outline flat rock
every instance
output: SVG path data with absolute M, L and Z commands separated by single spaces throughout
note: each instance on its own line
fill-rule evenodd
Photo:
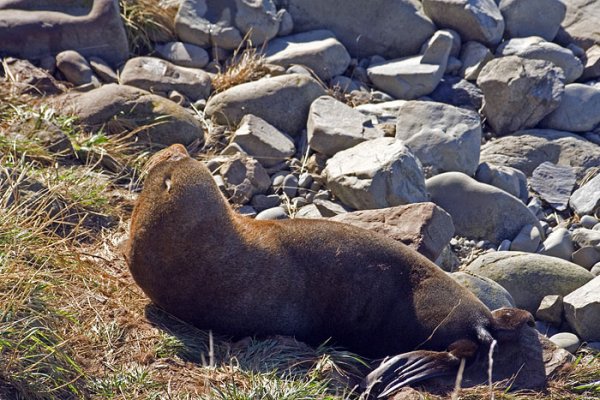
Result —
M 510 252 L 494 252 L 483 254 L 468 265 L 465 270 L 475 274 L 490 278 L 505 288 L 513 297 L 516 307 L 535 313 L 544 297 L 548 295 L 558 295 L 565 296 L 589 282 L 594 277 L 591 273 L 578 265 L 553 257 L 536 254 L 508 251 Z
M 344 203 L 358 210 L 365 209 L 383 208 L 411 203 L 427 201 L 423 171 L 416 158 L 402 142 L 393 138 L 384 137 L 363 142 L 349 149 L 339 152 L 329 160 L 323 173 L 328 189 Z
M 219 124 L 237 125 L 245 114 L 252 114 L 258 116 L 285 133 L 293 136 L 297 135 L 305 128 L 309 109 L 312 102 L 320 96 L 325 94 L 324 88 L 314 79 L 308 76 L 297 74 L 288 74 L 237 85 L 211 97 L 206 105 L 205 112 L 208 117 L 214 117 Z
M 113 84 L 109 84 L 85 93 L 69 95 L 56 101 L 62 104 L 66 113 L 73 113 L 84 126 L 95 129 L 105 127 L 109 133 L 123 133 L 123 126 L 131 130 L 139 128 L 140 132 L 136 134 L 139 139 L 148 142 L 165 146 L 176 143 L 189 144 L 196 140 L 203 140 L 204 132 L 200 123 L 186 110 L 172 101 L 131 86 Z
M 492 311 L 504 307 L 515 307 L 515 303 L 509 292 L 500 285 L 492 280 L 491 279 L 465 272 L 455 272 L 449 275 L 456 281 L 470 291 Z
M 562 130 L 573 132 L 585 132 L 594 130 L 600 126 L 600 88 L 581 84 L 574 83 L 566 86 L 559 106 L 541 122 L 540 127 L 551 129 Z
M 550 162 L 543 162 L 534 170 L 529 181 L 532 189 L 539 194 L 542 199 L 556 210 L 563 211 L 567 209 L 568 202 L 576 182 L 576 176 L 573 168 L 569 166 L 557 165 Z
M 532 224 L 542 231 L 538 221 L 534 214 L 517 198 L 493 186 L 481 183 L 464 174 L 456 172 L 448 172 L 429 178 L 426 183 L 428 191 L 433 202 L 448 212 L 452 217 L 457 235 L 477 240 L 487 240 L 498 246 L 505 239 L 512 240 L 521 230 L 526 225 Z
M 574 334 L 569 332 L 560 332 L 560 333 L 553 335 L 550 339 L 555 345 L 568 351 L 571 353 L 575 353 L 580 346 L 581 342 L 578 337 Z
M 600 19 L 600 3 L 593 0 L 569 0 L 564 2 L 567 8 L 565 17 L 561 25 L 562 29 L 559 32 L 556 38 L 558 42 L 563 44 L 574 43 L 583 49 L 587 49 L 596 44 L 600 44 L 600 26 L 598 22 Z
M 180 6 L 175 19 L 175 28 L 177 35 L 182 41 L 204 47 L 213 46 L 230 50 L 236 49 L 243 41 L 245 37 L 258 47 L 276 36 L 279 30 L 279 20 L 274 3 L 270 0 L 183 0 Z
M 91 9 L 88 5 L 92 2 L 86 2 L 88 6 L 83 15 L 80 14 L 80 7 L 62 7 L 58 10 L 52 12 L 36 7 L 36 2 L 13 2 L 1 6 L 0 13 L 0 56 L 12 56 L 23 59 L 39 59 L 51 55 L 55 55 L 65 50 L 75 50 L 85 57 L 96 56 L 115 66 L 126 60 L 129 55 L 128 41 L 119 10 L 119 4 L 117 0 L 94 0 Z
M 408 101 L 398 107 L 396 122 L 396 138 L 402 140 L 411 150 L 420 161 L 427 177 L 450 171 L 457 171 L 470 175 L 474 174 L 479 163 L 479 155 L 482 132 L 480 117 L 476 112 L 436 102 L 416 101 Z
M 335 216 L 330 220 L 346 223 L 377 232 L 408 245 L 433 261 L 438 258 L 444 248 L 448 244 L 454 233 L 454 229 L 451 218 L 444 210 L 429 202 L 424 202 L 374 210 L 367 210 L 351 212 Z
M 559 258 L 570 261 L 574 250 L 571 234 L 566 228 L 558 228 L 551 232 L 543 243 L 539 253 L 545 255 Z
M 327 29 L 333 32 L 354 57 L 368 57 L 376 54 L 388 58 L 402 57 L 417 54 L 421 45 L 433 35 L 435 28 L 434 24 L 422 13 L 420 3 L 414 0 L 371 0 L 367 5 L 361 0 L 287 0 L 287 8 L 293 19 L 295 32 L 301 32 L 318 29 Z M 410 32 L 410 35 L 399 35 L 398 30 L 400 26 L 404 32 Z
M 220 173 L 225 183 L 225 187 L 229 195 L 229 198 L 233 203 L 242 205 L 248 203 L 255 195 L 265 193 L 271 185 L 271 181 L 268 174 L 258 161 L 250 157 L 238 154 L 225 161 L 220 168 Z
M 547 115 L 558 107 L 564 90 L 564 76 L 561 69 L 547 61 L 526 59 L 515 56 L 508 56 L 489 61 L 482 70 L 477 80 L 477 84 L 483 92 L 485 101 L 483 111 L 489 124 L 497 135 L 509 134 L 521 129 L 534 127 Z
M 496 45 L 501 41 L 504 31 L 505 24 L 501 13 L 494 0 L 464 0 L 460 1 L 448 0 L 423 0 L 423 7 L 425 14 L 431 18 L 438 27 L 453 29 L 458 32 L 464 41 L 477 41 L 486 45 Z
M 552 41 L 556 35 L 565 16 L 566 12 L 566 7 L 563 1 L 559 0 L 500 0 L 498 5 L 505 22 L 505 36 L 511 38 L 516 38 L 534 36 L 538 36 L 548 41 Z
M 593 280 L 573 291 L 564 298 L 564 302 L 565 316 L 570 326 L 583 341 L 600 341 L 600 277 L 595 277 Z
M 592 215 L 600 206 L 600 173 L 591 180 L 584 184 L 573 193 L 569 201 L 571 207 L 578 215 Z
M 304 32 L 284 37 L 279 37 L 269 42 L 264 54 L 267 62 L 287 68 L 293 65 L 301 65 L 309 68 L 322 80 L 327 81 L 337 75 L 343 74 L 348 67 L 351 59 L 349 54 L 345 47 L 340 43 L 331 31 L 325 30 L 316 30 L 314 31 Z
M 208 52 L 201 47 L 189 43 L 177 42 L 170 42 L 162 44 L 156 44 L 155 49 L 156 53 L 162 58 L 176 65 L 191 68 L 204 68 L 208 63 L 210 58 Z
M 526 204 L 528 197 L 527 178 L 524 173 L 517 169 L 511 167 L 494 165 L 487 162 L 482 162 L 478 167 L 475 174 L 475 179 L 480 182 L 494 186 L 518 198 Z
M 120 82 L 125 85 L 133 86 L 161 95 L 165 96 L 170 92 L 174 90 L 194 101 L 200 99 L 206 99 L 210 93 L 211 87 L 211 82 L 210 77 L 207 73 L 200 69 L 181 67 L 173 64 L 165 60 L 153 57 L 136 57 L 127 61 L 120 75 Z
M 248 114 L 242 118 L 240 125 L 234 134 L 232 142 L 237 144 L 248 154 L 260 162 L 263 166 L 268 167 L 274 166 L 295 154 L 296 149 L 293 140 L 287 135 L 281 132 L 261 118 Z
M 579 136 L 568 132 L 552 130 L 534 129 L 536 130 L 526 130 L 517 132 L 508 137 L 503 137 L 489 142 L 482 146 L 480 158 L 482 162 L 489 162 L 493 164 L 509 166 L 518 169 L 530 177 L 539 164 L 547 161 L 559 165 L 570 166 L 574 168 L 578 179 L 583 178 L 588 168 L 600 166 L 600 147 Z
M 425 53 L 421 56 L 414 56 L 375 63 L 367 69 L 368 75 L 373 84 L 379 89 L 399 99 L 414 99 L 431 93 L 439 83 L 446 69 L 449 54 L 451 50 L 453 41 L 452 35 L 445 31 L 437 31 Z
M 565 83 L 571 83 L 578 79 L 583 73 L 584 67 L 580 59 L 575 56 L 572 51 L 551 42 L 545 41 L 542 37 L 533 37 L 519 38 L 507 40 L 500 45 L 496 51 L 496 56 L 504 56 L 515 55 L 524 58 L 550 61 L 562 69 L 565 78 Z
M 327 156 L 331 156 L 340 151 L 350 148 L 363 141 L 383 137 L 384 133 L 374 127 L 369 117 L 330 96 L 321 96 L 312 103 L 309 111 L 307 125 L 307 133 L 308 143 L 312 149 Z

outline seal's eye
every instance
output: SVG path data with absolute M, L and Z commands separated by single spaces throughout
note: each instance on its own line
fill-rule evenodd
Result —
M 165 186 L 167 192 L 170 192 L 172 186 L 172 182 L 170 178 L 166 178 L 164 182 Z

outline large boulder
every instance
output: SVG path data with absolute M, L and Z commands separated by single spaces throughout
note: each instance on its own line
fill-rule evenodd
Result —
M 431 21 L 422 13 L 420 3 L 416 0 L 370 0 L 367 4 L 362 0 L 287 0 L 287 8 L 293 19 L 295 32 L 300 32 L 318 29 L 329 29 L 341 41 L 351 54 L 357 57 L 366 57 L 374 55 L 379 55 L 389 58 L 402 57 L 417 54 L 422 44 L 434 33 L 435 27 Z M 411 33 L 404 35 L 398 31 Z
M 500 285 L 491 279 L 473 274 L 460 271 L 449 274 L 453 279 L 470 291 L 492 311 L 504 307 L 515 307 L 515 303 L 509 292 Z
M 499 251 L 484 254 L 473 261 L 466 267 L 466 271 L 492 279 L 506 289 L 514 299 L 516 307 L 535 313 L 543 298 L 548 295 L 558 295 L 565 296 L 595 278 L 590 272 L 577 265 L 561 259 L 537 254 L 518 252 L 510 252 Z
M 423 171 L 417 159 L 402 142 L 393 138 L 384 137 L 363 142 L 349 149 L 339 152 L 329 160 L 323 173 L 328 189 L 344 203 L 356 209 L 366 209 L 383 208 L 411 203 L 427 201 Z
M 566 7 L 563 1 L 559 0 L 500 0 L 498 4 L 505 22 L 505 37 L 514 38 L 533 36 L 538 36 L 543 38 L 548 41 L 552 41 L 556 35 L 565 16 L 566 11 Z
M 478 182 L 474 179 L 464 174 L 457 172 L 448 172 L 432 177 L 425 182 L 432 201 L 449 213 L 452 217 L 457 235 L 464 236 L 470 239 L 487 240 L 497 245 L 506 239 L 511 240 L 527 225 L 534 225 L 542 232 L 539 222 L 533 213 L 517 198 L 496 187 Z
M 540 123 L 540 127 L 573 132 L 588 132 L 600 127 L 600 88 L 577 83 L 566 86 L 559 106 Z
M 578 135 L 560 131 L 536 129 L 517 132 L 510 136 L 491 141 L 482 146 L 480 158 L 482 162 L 489 162 L 493 164 L 513 167 L 530 176 L 541 163 L 547 161 L 560 165 L 570 166 L 574 168 L 579 180 L 584 176 L 588 168 L 600 165 L 600 146 L 590 142 Z
M 481 121 L 479 116 L 476 112 L 440 103 L 421 101 L 409 101 L 398 107 L 396 123 L 396 138 L 402 140 L 422 163 L 426 176 L 432 176 L 443 172 L 456 171 L 470 175 L 474 174 L 479 163 L 479 156 L 481 140 Z
M 237 85 L 210 98 L 204 111 L 208 117 L 214 117 L 218 123 L 224 124 L 237 125 L 245 114 L 252 114 L 260 117 L 285 133 L 291 135 L 297 135 L 305 128 L 309 109 L 312 102 L 318 97 L 325 94 L 324 88 L 314 79 L 306 75 L 294 74 L 288 74 Z
M 505 26 L 503 18 L 494 0 L 423 0 L 423 6 L 425 14 L 431 18 L 438 27 L 452 29 L 458 32 L 464 41 L 477 41 L 484 44 L 492 46 L 497 44 L 501 41 Z
M 548 61 L 526 59 L 515 56 L 508 56 L 492 60 L 487 63 L 477 78 L 477 84 L 483 92 L 485 101 L 483 111 L 489 124 L 497 135 L 506 135 L 522 129 L 531 128 L 535 126 L 547 115 L 558 107 L 564 90 L 564 75 L 561 69 Z
M 279 30 L 280 23 L 276 8 L 272 0 L 183 0 L 175 19 L 175 27 L 178 37 L 183 41 L 203 47 L 209 47 L 213 46 L 232 50 L 237 48 L 243 41 L 245 36 L 255 45 L 259 46 L 276 36 Z
M 50 55 L 55 55 L 65 50 L 74 50 L 86 57 L 96 56 L 115 66 L 123 62 L 129 55 L 127 36 L 120 15 L 118 0 L 94 0 L 91 9 L 89 7 L 90 1 L 70 2 L 71 6 L 63 7 L 51 7 L 47 2 L 19 1 L 0 2 L 0 56 L 12 56 L 25 59 L 40 59 Z M 88 8 L 81 16 L 81 8 Z
M 70 95 L 63 99 L 56 101 L 63 103 L 63 110 L 76 116 L 81 124 L 92 129 L 106 128 L 109 133 L 121 133 L 125 130 L 140 129 L 136 136 L 141 140 L 164 146 L 176 143 L 189 144 L 196 140 L 202 140 L 204 136 L 202 125 L 193 116 L 190 112 L 172 101 L 131 86 L 112 84 L 108 84 L 86 93 Z
M 183 67 L 175 65 L 165 60 L 153 57 L 136 57 L 127 61 L 120 74 L 120 82 L 123 84 L 137 87 L 166 97 L 172 91 L 177 91 L 192 100 L 205 99 L 210 94 L 211 86 L 210 76 L 201 69 Z
M 566 318 L 569 324 L 583 341 L 600 341 L 600 277 L 596 277 L 588 283 L 567 295 L 564 299 L 564 309 Z
M 302 65 L 309 68 L 321 79 L 325 81 L 329 80 L 334 76 L 343 74 L 350 64 L 351 59 L 345 47 L 339 42 L 331 31 L 325 30 L 316 30 L 314 31 L 304 32 L 289 36 L 277 38 L 269 42 L 264 54 L 267 62 L 273 64 L 282 66 L 286 68 L 292 65 Z
M 583 49 L 587 49 L 595 45 L 600 44 L 600 26 L 597 21 L 600 21 L 600 3 L 593 0 L 568 0 L 564 2 L 567 8 L 565 17 L 561 25 L 562 29 L 559 32 L 556 38 L 559 43 L 564 44 L 574 43 Z
M 370 118 L 358 111 L 330 96 L 321 96 L 313 102 L 310 108 L 307 124 L 307 136 L 310 147 L 316 151 L 326 155 L 331 156 L 340 151 L 350 148 L 357 144 L 366 140 L 378 138 L 383 136 L 383 132 L 373 127 Z
M 429 202 L 424 202 L 374 210 L 364 210 L 340 214 L 331 218 L 331 220 L 346 223 L 377 232 L 408 245 L 433 261 L 437 259 L 454 234 L 454 229 L 450 215 L 434 204 Z

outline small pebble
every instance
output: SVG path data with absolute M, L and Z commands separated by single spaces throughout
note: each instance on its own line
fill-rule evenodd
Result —
M 586 215 L 582 217 L 580 221 L 581 225 L 585 228 L 591 229 L 595 227 L 595 225 L 599 222 L 594 216 L 588 215 Z
M 262 211 L 256 216 L 256 220 L 273 220 L 288 219 L 289 217 L 286 212 L 282 207 L 274 207 Z
M 571 353 L 575 353 L 579 347 L 581 343 L 579 339 L 575 334 L 567 332 L 561 332 L 550 337 L 550 341 L 551 341 L 559 347 L 565 349 Z
M 238 211 L 238 213 L 244 216 L 253 217 L 257 215 L 257 213 L 255 209 L 251 206 L 249 205 L 245 205 L 241 207 L 240 207 Z
M 511 241 L 506 239 L 499 244 L 498 251 L 509 251 L 511 246 Z
M 290 199 L 295 197 L 297 193 L 298 187 L 298 179 L 295 175 L 291 174 L 289 174 L 284 178 L 283 183 L 283 191 L 286 196 Z

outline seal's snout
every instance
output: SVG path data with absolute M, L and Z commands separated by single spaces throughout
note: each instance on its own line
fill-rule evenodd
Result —
M 160 151 L 153 155 L 147 162 L 143 169 L 142 174 L 146 175 L 155 167 L 160 164 L 164 162 L 168 162 L 177 161 L 189 157 L 189 155 L 186 149 L 183 145 L 179 144 L 173 144 L 167 148 Z

